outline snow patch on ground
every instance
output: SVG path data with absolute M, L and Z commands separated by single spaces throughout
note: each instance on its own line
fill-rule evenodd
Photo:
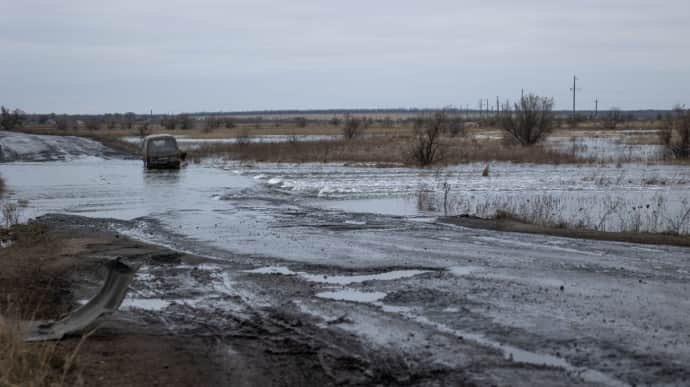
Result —
M 61 136 L 37 135 L 13 132 L 0 131 L 0 161 L 44 161 L 65 160 L 74 159 L 82 157 L 103 157 L 105 153 L 111 152 L 99 142 L 89 139 L 79 137 Z
M 351 289 L 341 289 L 341 290 L 321 292 L 316 294 L 317 297 L 340 301 L 346 301 L 364 303 L 370 303 L 378 301 L 386 297 L 387 294 L 383 292 L 367 292 Z
M 263 274 L 286 275 L 296 275 L 310 282 L 333 285 L 347 285 L 356 283 L 360 283 L 368 281 L 389 281 L 412 277 L 429 272 L 424 270 L 398 270 L 374 274 L 346 276 L 332 276 L 320 274 L 312 274 L 304 272 L 295 272 L 284 266 L 270 266 L 244 271 L 248 273 Z

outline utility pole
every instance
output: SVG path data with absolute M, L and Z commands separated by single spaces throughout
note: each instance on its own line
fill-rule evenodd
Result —
M 596 98 L 595 101 L 595 117 L 599 116 L 598 115 L 598 98 Z
M 576 86 L 576 82 L 578 79 L 574 74 L 573 79 L 573 86 L 571 89 L 571 90 L 573 94 L 573 118 L 576 114 L 576 93 L 579 89 L 578 90 Z
M 498 115 L 500 111 L 500 105 L 499 98 L 497 95 L 496 100 L 496 115 Z

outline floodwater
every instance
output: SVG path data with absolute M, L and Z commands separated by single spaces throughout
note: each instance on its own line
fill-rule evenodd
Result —
M 2 174 L 10 190 L 9 197 L 28 201 L 30 205 L 23 212 L 24 217 L 35 217 L 47 213 L 69 213 L 87 216 L 126 219 L 163 214 L 192 209 L 211 211 L 223 207 L 215 198 L 222 193 L 238 192 L 254 184 L 252 179 L 213 168 L 193 166 L 179 170 L 145 170 L 140 160 L 105 159 L 88 156 L 67 161 L 45 162 L 19 162 L 2 165 Z
M 508 193 L 517 195 L 543 191 L 599 195 L 621 192 L 678 194 L 689 187 L 690 171 L 679 166 L 536 166 L 492 164 L 490 178 L 480 176 L 484 165 L 472 164 L 431 171 L 397 168 L 310 164 L 298 165 L 262 164 L 246 167 L 231 163 L 189 165 L 178 171 L 145 171 L 141 161 L 69 156 L 59 161 L 2 163 L 0 169 L 9 190 L 7 199 L 29 201 L 22 213 L 24 219 L 48 213 L 64 213 L 133 221 L 113 225 L 121 232 L 146 241 L 168 244 L 195 253 L 211 251 L 219 265 L 197 269 L 212 272 L 216 281 L 207 291 L 238 294 L 258 308 L 267 305 L 292 305 L 321 318 L 348 315 L 338 327 L 374 343 L 380 335 L 393 335 L 414 322 L 436 332 L 421 340 L 419 350 L 443 364 L 453 358 L 452 346 L 424 349 L 439 335 L 453 334 L 498 351 L 518 362 L 548 364 L 578 375 L 591 384 L 680 384 L 690 373 L 690 339 L 686 325 L 690 318 L 690 250 L 683 248 L 581 240 L 465 229 L 436 222 L 434 217 L 443 212 L 437 197 L 444 184 L 451 185 L 449 197 L 486 197 Z M 129 308 L 165 312 L 177 299 L 130 297 L 125 304 Z M 246 256 L 251 269 L 238 272 L 224 272 L 222 261 Z M 258 293 L 251 281 L 271 276 Z M 289 293 L 296 283 L 305 283 L 304 291 Z M 394 339 L 381 345 L 410 345 Z M 431 192 L 421 205 L 419 192 Z

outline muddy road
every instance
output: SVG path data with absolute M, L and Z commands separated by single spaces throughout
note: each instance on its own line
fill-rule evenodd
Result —
M 318 384 L 449 385 L 641 385 L 678 386 L 690 384 L 690 254 L 689 248 L 583 240 L 463 228 L 439 222 L 435 211 L 420 210 L 401 195 L 384 197 L 391 170 L 363 169 L 384 194 L 371 201 L 352 190 L 358 178 L 349 166 L 316 166 L 327 182 L 316 189 L 286 192 L 286 183 L 271 175 L 275 167 L 217 164 L 190 165 L 179 171 L 144 172 L 141 162 L 89 153 L 89 157 L 79 157 L 50 146 L 34 162 L 26 155 L 0 165 L 12 199 L 29 201 L 21 216 L 25 218 L 54 214 L 44 219 L 63 228 L 101 229 L 193 257 L 196 261 L 174 260 L 163 265 L 150 262 L 139 271 L 119 318 L 160 323 L 170 332 L 192 338 L 213 337 L 215 348 L 223 348 L 235 376 L 252 369 L 252 346 L 276 336 L 297 342 L 287 353 L 284 348 L 261 346 L 261 351 L 276 352 L 275 367 L 291 370 L 318 367 L 323 378 Z M 395 182 L 412 186 L 417 172 L 400 170 Z M 338 193 L 324 201 L 322 190 Z M 289 183 L 308 185 L 311 181 L 294 179 Z M 3 154 L 14 152 L 3 144 Z M 237 334 L 250 330 L 240 341 Z

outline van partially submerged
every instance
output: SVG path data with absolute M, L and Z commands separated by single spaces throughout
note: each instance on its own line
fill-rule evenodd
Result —
M 144 138 L 142 145 L 143 159 L 145 168 L 150 169 L 159 168 L 178 169 L 187 154 L 179 150 L 175 137 L 165 134 L 151 135 Z

